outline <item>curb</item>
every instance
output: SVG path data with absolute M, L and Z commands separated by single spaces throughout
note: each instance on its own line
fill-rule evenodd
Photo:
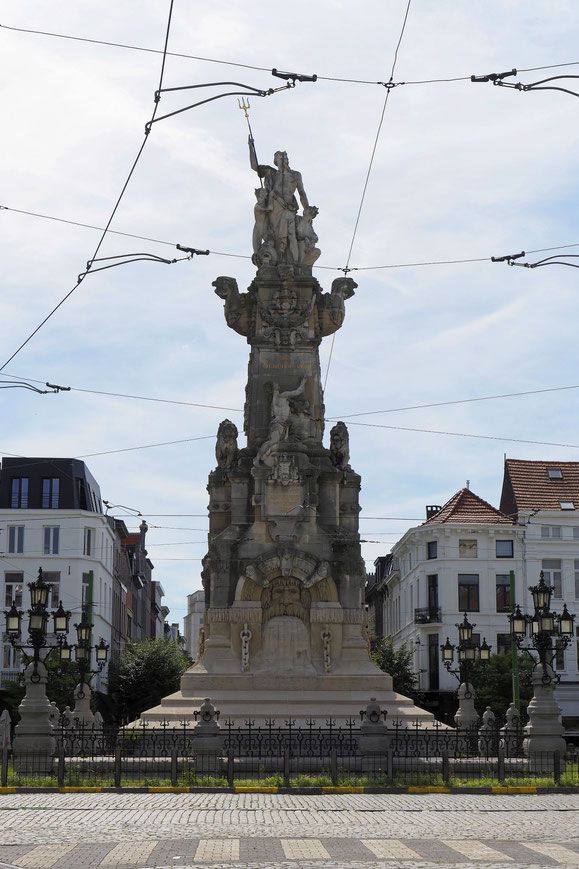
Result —
M 57 787 L 51 786 L 10 786 L 0 787 L 0 796 L 5 795 L 40 793 L 180 793 L 262 794 L 325 795 L 338 794 L 408 794 L 495 795 L 518 795 L 579 794 L 579 788 L 567 786 L 559 787 L 537 786 L 484 786 L 478 787 L 408 786 L 327 786 L 294 788 L 282 786 L 240 786 L 231 787 L 165 786 L 121 787 L 107 786 L 94 787 L 84 786 Z

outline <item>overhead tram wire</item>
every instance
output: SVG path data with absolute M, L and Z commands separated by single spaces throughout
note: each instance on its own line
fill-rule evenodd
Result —
M 46 31 L 0 24 L 0 29 L 67 40 L 119 48 L 147 53 L 162 54 L 162 50 L 147 47 L 96 39 Z M 176 52 L 166 51 L 167 56 L 260 71 L 270 72 L 271 68 L 249 64 Z M 418 85 L 436 83 L 450 83 L 460 81 L 471 81 L 471 75 L 453 77 L 413 80 L 397 83 L 401 85 Z M 369 85 L 380 85 L 381 83 L 376 80 L 318 75 L 318 80 Z M 568 62 L 528 68 L 519 68 L 518 72 L 527 72 L 553 69 L 570 66 L 579 65 L 579 61 Z
M 150 127 L 145 129 L 143 141 L 139 149 L 129 172 L 92 256 L 89 261 L 90 264 L 96 259 L 110 226 L 119 207 L 126 190 L 142 154 L 149 135 Z M 49 313 L 3 364 L 0 368 L 0 373 L 5 368 L 77 289 L 86 275 L 81 274 L 72 288 Z M 159 81 L 158 91 L 162 88 L 171 23 L 174 0 L 169 0 L 169 9 Z M 150 123 L 154 121 L 160 100 L 156 99 L 154 105 Z M 87 264 L 87 272 L 89 267 Z
M 579 384 L 556 387 L 544 388 L 470 398 L 448 400 L 415 405 L 397 407 L 371 411 L 335 415 L 324 417 L 325 421 L 332 422 L 341 419 L 351 419 L 355 417 L 406 411 L 472 403 L 538 394 L 559 392 L 579 389 Z M 75 387 L 66 387 L 67 390 L 84 393 L 146 401 L 228 411 L 228 412 L 243 413 L 242 409 L 236 408 L 146 396 L 118 393 Z M 21 376 L 20 380 L 35 383 L 46 383 L 42 380 Z M 0 377 L 16 377 L 18 375 L 0 374 Z
M 405 30 L 409 12 L 411 0 L 408 0 L 405 14 L 394 56 L 389 82 L 385 84 L 386 92 L 379 123 L 373 146 L 356 219 L 348 253 L 346 264 L 343 270 L 346 276 L 350 270 L 349 267 L 352 251 L 356 236 L 362 210 L 364 203 L 369 180 L 379 139 L 388 102 L 390 93 L 394 86 L 393 82 L 393 78 L 399 50 Z M 323 388 L 324 394 L 325 392 L 333 353 L 336 331 L 332 336 L 324 380 Z
M 471 258 L 420 261 L 405 263 L 395 263 L 372 266 L 358 266 L 350 267 L 348 271 L 372 271 L 407 268 L 462 264 L 498 261 L 492 256 Z M 6 211 L 81 227 L 100 231 L 104 228 L 81 222 L 10 207 L 5 205 L 0 205 L 0 211 Z M 108 229 L 106 233 L 142 240 L 173 247 L 177 247 L 177 243 L 150 237 Z M 570 244 L 560 245 L 525 251 L 529 254 L 561 250 L 579 247 L 579 242 Z M 220 256 L 234 258 L 252 259 L 249 255 L 244 255 L 228 252 L 217 251 L 209 249 L 209 253 L 213 256 Z M 317 269 L 335 271 L 344 271 L 344 267 L 314 265 L 313 268 Z
M 358 426 L 419 433 L 424 433 L 447 436 L 507 442 L 552 446 L 575 449 L 579 449 L 579 444 L 572 444 L 556 442 L 550 442 L 527 439 L 464 433 L 427 429 L 398 426 L 391 426 L 383 424 L 356 422 L 351 422 L 348 424 Z

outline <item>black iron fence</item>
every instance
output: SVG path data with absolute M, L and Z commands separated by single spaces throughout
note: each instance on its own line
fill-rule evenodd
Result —
M 365 786 L 387 787 L 428 786 L 579 785 L 578 760 L 573 747 L 568 751 L 535 751 L 526 755 L 523 728 L 494 728 L 483 731 L 451 729 L 439 724 L 430 727 L 393 725 L 376 732 L 356 726 L 353 719 L 339 725 L 329 719 L 319 726 L 313 719 L 301 727 L 288 720 L 279 726 L 272 720 L 258 727 L 248 720 L 241 727 L 227 720 L 209 736 L 188 722 L 173 726 L 102 729 L 87 727 L 54 729 L 55 749 L 50 753 L 18 748 L 13 752 L 5 746 L 1 760 L 0 782 L 2 786 L 19 785 L 71 787 L 224 787 L 264 785 L 288 787 Z

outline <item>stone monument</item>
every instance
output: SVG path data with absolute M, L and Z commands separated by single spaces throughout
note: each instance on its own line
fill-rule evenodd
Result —
M 324 407 L 319 356 L 320 342 L 343 326 L 346 301 L 352 297 L 357 284 L 349 277 L 334 278 L 330 292 L 323 292 L 311 269 L 320 252 L 312 223 L 318 209 L 309 205 L 300 173 L 290 169 L 286 152 L 276 152 L 273 167 L 259 165 L 250 146 L 250 163 L 264 184 L 256 190 L 253 260 L 258 272 L 246 292 L 240 292 L 234 277 L 219 276 L 212 285 L 223 302 L 226 324 L 250 344 L 244 419 L 247 446 L 239 447 L 237 427 L 227 419 L 220 424 L 216 444 L 217 467 L 209 474 L 209 550 L 203 561 L 202 577 L 206 604 L 198 661 L 182 677 L 180 691 L 163 699 L 161 705 L 140 715 L 149 724 L 191 719 L 207 697 L 223 716 L 243 724 L 249 717 L 258 724 L 272 718 L 277 722 L 352 717 L 357 720 L 372 696 L 392 720 L 432 721 L 432 716 L 392 690 L 392 679 L 371 662 L 364 597 L 365 573 L 358 532 L 360 476 L 351 469 L 347 427 L 340 421 L 330 431 L 330 449 L 324 447 Z M 300 216 L 295 193 L 299 196 L 304 213 Z

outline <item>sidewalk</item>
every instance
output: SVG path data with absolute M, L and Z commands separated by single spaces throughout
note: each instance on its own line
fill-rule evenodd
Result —
M 552 866 L 579 866 L 579 795 L 334 794 L 330 795 L 252 794 L 114 794 L 110 793 L 48 794 L 0 794 L 0 862 L 25 869 L 91 869 L 95 868 L 136 869 L 218 866 L 228 869 L 282 866 L 286 869 L 309 867 L 342 867 L 346 869 L 370 869 L 380 866 L 428 869 L 436 867 L 537 869 Z

